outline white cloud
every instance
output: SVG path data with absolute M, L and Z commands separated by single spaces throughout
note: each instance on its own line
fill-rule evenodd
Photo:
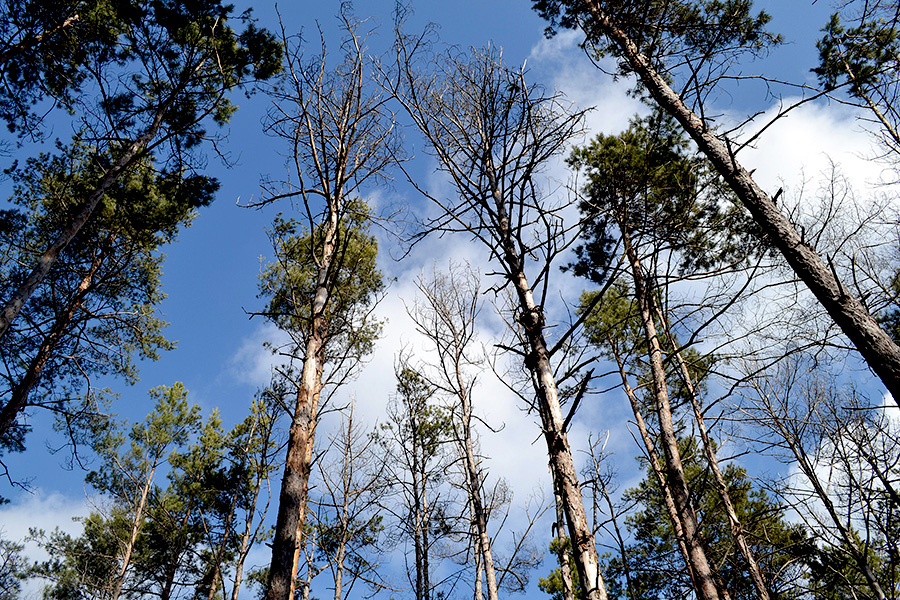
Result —
M 252 334 L 243 340 L 229 363 L 228 372 L 236 381 L 258 387 L 264 387 L 270 384 L 273 370 L 276 366 L 285 365 L 288 358 L 274 353 L 266 344 L 270 344 L 274 347 L 278 347 L 289 342 L 289 336 L 272 323 L 265 323 L 257 328 Z
M 32 541 L 25 541 L 31 529 L 42 530 L 49 533 L 57 528 L 71 535 L 79 535 L 84 527 L 74 519 L 88 516 L 91 510 L 89 503 L 82 497 L 78 498 L 66 496 L 55 492 L 48 494 L 37 488 L 33 493 L 20 495 L 16 500 L 0 508 L 0 532 L 5 539 L 25 544 L 23 555 L 30 561 L 43 561 L 49 558 L 48 554 Z M 20 598 L 24 599 L 41 598 L 44 583 L 37 580 L 30 580 L 24 583 Z

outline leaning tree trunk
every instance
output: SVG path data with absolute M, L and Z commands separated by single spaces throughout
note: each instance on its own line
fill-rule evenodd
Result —
M 323 242 L 323 249 L 318 271 L 318 278 L 312 305 L 309 333 L 296 403 L 289 435 L 286 460 L 279 499 L 279 507 L 272 547 L 272 558 L 266 596 L 266 600 L 293 600 L 296 574 L 298 566 L 307 502 L 319 398 L 321 392 L 327 327 L 325 312 L 329 297 L 329 285 L 338 232 L 338 214 L 333 204 L 329 209 L 328 222 Z
M 122 178 L 127 170 L 142 154 L 150 143 L 156 136 L 175 98 L 176 90 L 158 109 L 151 124 L 145 133 L 130 143 L 106 172 L 93 192 L 85 199 L 78 212 L 51 244 L 39 259 L 31 272 L 13 293 L 0 312 L 0 340 L 4 336 L 21 309 L 45 278 L 63 250 L 67 247 L 91 218 L 100 202 L 110 188 Z
M 551 470 L 558 483 L 572 544 L 573 553 L 581 581 L 585 600 L 607 600 L 607 591 L 599 569 L 599 561 L 592 530 L 588 522 L 572 452 L 566 434 L 556 383 L 544 334 L 545 321 L 542 309 L 536 303 L 513 237 L 509 217 L 493 166 L 488 158 L 486 168 L 495 220 L 492 224 L 501 247 L 497 252 L 505 263 L 508 280 L 514 287 L 520 313 L 517 319 L 523 328 L 530 352 L 524 365 L 531 372 L 536 394 L 536 402 L 548 451 Z
M 768 237 L 780 251 L 788 264 L 818 300 L 841 330 L 854 345 L 872 370 L 881 380 L 896 402 L 900 406 L 900 348 L 881 327 L 860 301 L 849 293 L 826 262 L 804 240 L 790 221 L 777 207 L 774 200 L 755 182 L 750 173 L 739 162 L 726 144 L 710 129 L 705 121 L 690 109 L 649 62 L 626 32 L 593 0 L 588 0 L 587 6 L 600 28 L 618 49 L 621 55 L 660 107 L 677 120 L 723 177 Z
M 666 475 L 661 463 L 651 435 L 644 420 L 639 401 L 628 380 L 624 364 L 618 352 L 614 350 L 615 357 L 625 393 L 629 400 L 641 438 L 643 442 L 650 467 L 663 496 L 669 518 L 673 526 L 678 545 L 692 584 L 696 588 L 696 581 L 683 530 L 683 526 L 674 502 L 671 491 L 666 482 Z M 615 349 L 611 339 L 609 344 Z
M 650 300 L 651 291 L 646 287 L 640 263 L 631 242 L 628 231 L 620 224 L 624 246 L 632 271 L 635 293 L 639 307 L 647 344 L 648 360 L 651 368 L 653 392 L 655 397 L 660 438 L 665 462 L 666 486 L 670 490 L 678 518 L 681 523 L 690 562 L 695 590 L 701 600 L 721 600 L 722 596 L 716 584 L 716 577 L 710 565 L 702 542 L 698 521 L 692 503 L 678 447 L 669 398 L 664 365 Z
M 743 528 L 734 506 L 706 427 L 705 420 L 698 396 L 689 369 L 675 343 L 668 326 L 668 321 L 654 298 L 650 301 L 656 305 L 656 311 L 667 334 L 668 339 L 673 347 L 672 353 L 678 365 L 683 380 L 685 384 L 693 411 L 697 427 L 700 434 L 706 459 L 714 478 L 715 486 L 724 508 L 728 519 L 731 532 L 740 553 L 745 561 L 752 581 L 760 600 L 769 600 L 770 596 L 765 580 L 755 556 L 744 534 Z
M 85 299 L 91 289 L 96 274 L 105 259 L 111 251 L 110 247 L 116 238 L 115 234 L 108 234 L 106 242 L 107 246 L 93 257 L 91 266 L 82 278 L 67 306 L 57 317 L 50 331 L 44 339 L 21 380 L 14 386 L 10 398 L 0 411 L 0 438 L 13 426 L 18 415 L 25 407 L 30 393 L 39 380 L 44 367 L 54 352 L 60 340 L 70 326 L 76 314 L 82 307 Z

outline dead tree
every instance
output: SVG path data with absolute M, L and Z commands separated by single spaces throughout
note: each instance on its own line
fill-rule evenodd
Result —
M 472 50 L 470 57 L 456 52 L 431 53 L 425 40 L 398 35 L 398 63 L 392 90 L 427 141 L 431 152 L 456 191 L 449 199 L 421 190 L 439 210 L 439 215 L 423 224 L 423 235 L 433 232 L 466 234 L 482 244 L 487 257 L 498 269 L 501 280 L 494 289 L 508 289 L 514 299 L 509 320 L 517 332 L 519 347 L 511 350 L 519 355 L 533 387 L 533 396 L 527 399 L 540 418 L 554 478 L 558 481 L 578 569 L 587 599 L 606 600 L 606 589 L 600 573 L 595 541 L 587 520 L 577 473 L 564 425 L 554 361 L 562 352 L 547 343 L 545 309 L 553 260 L 571 243 L 572 233 L 563 218 L 563 206 L 554 203 L 549 192 L 550 182 L 539 176 L 581 128 L 581 114 L 568 112 L 560 98 L 528 82 L 523 71 L 504 66 L 497 48 Z

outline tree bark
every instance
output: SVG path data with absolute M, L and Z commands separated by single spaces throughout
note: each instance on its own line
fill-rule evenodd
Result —
M 759 187 L 749 172 L 740 165 L 726 144 L 709 129 L 705 121 L 690 109 L 652 66 L 633 41 L 617 24 L 613 16 L 607 14 L 595 0 L 589 0 L 586 4 L 591 14 L 605 34 L 616 46 L 624 59 L 659 105 L 679 122 L 723 177 L 799 278 L 803 281 L 841 330 L 854 345 L 872 370 L 881 380 L 896 402 L 900 406 L 900 348 L 880 326 L 861 302 L 850 294 L 814 249 L 807 244 L 790 221 L 778 209 L 773 199 Z
M 545 323 L 542 309 L 535 303 L 532 291 L 516 248 L 507 211 L 493 166 L 488 155 L 486 169 L 496 221 L 492 224 L 501 243 L 500 255 L 506 264 L 507 278 L 514 287 L 520 311 L 518 318 L 528 342 L 530 353 L 524 365 L 531 372 L 535 388 L 537 404 L 550 460 L 551 469 L 558 482 L 563 505 L 566 515 L 573 552 L 581 581 L 585 600 L 607 600 L 607 591 L 599 569 L 599 562 L 593 534 L 589 526 L 570 445 L 563 427 L 564 422 L 549 353 L 544 336 Z
M 338 232 L 338 217 L 335 205 L 330 205 L 327 225 L 312 308 L 312 318 L 298 393 L 288 443 L 286 461 L 279 499 L 279 507 L 272 547 L 272 559 L 266 596 L 266 600 L 293 600 L 307 502 L 319 397 L 321 392 L 327 326 L 325 312 L 329 297 L 329 283 Z
M 78 310 L 83 306 L 84 300 L 91 288 L 94 278 L 102 263 L 111 251 L 110 247 L 116 236 L 110 233 L 106 240 L 104 249 L 95 254 L 89 269 L 80 282 L 66 308 L 57 317 L 52 328 L 43 341 L 37 353 L 32 360 L 28 369 L 22 379 L 13 389 L 10 398 L 0 411 L 0 436 L 4 435 L 13 425 L 18 415 L 25 407 L 30 393 L 39 380 L 44 367 L 56 348 L 60 340 L 71 324 Z
M 747 565 L 750 576 L 757 593 L 759 600 L 769 600 L 768 588 L 756 558 L 743 532 L 743 527 L 732 502 L 728 488 L 721 470 L 706 427 L 705 420 L 690 372 L 681 354 L 675 346 L 674 340 L 668 327 L 668 322 L 658 304 L 655 309 L 665 329 L 670 343 L 673 347 L 672 352 L 680 369 L 681 375 L 686 387 L 708 464 L 713 475 L 716 489 L 725 509 L 731 532 L 739 551 Z M 651 301 L 656 305 L 656 300 L 651 297 Z
M 682 522 L 674 502 L 671 491 L 666 482 L 665 472 L 661 464 L 651 435 L 643 418 L 640 404 L 628 380 L 623 363 L 617 351 L 614 351 L 625 393 L 629 400 L 645 449 L 650 467 L 654 474 L 657 484 L 662 492 L 668 515 L 676 537 L 679 549 L 686 566 L 691 581 L 695 588 L 697 584 L 685 539 Z
M 562 600 L 575 600 L 573 583 L 568 554 L 565 547 L 563 540 L 568 539 L 565 533 L 566 528 L 565 515 L 560 491 L 555 476 L 555 472 L 551 472 L 554 488 L 554 500 L 556 512 L 556 521 L 554 524 L 554 532 L 556 539 L 560 541 L 557 551 L 557 559 L 560 566 L 560 572 L 563 586 L 562 595 Z
M 655 399 L 666 472 L 666 485 L 671 493 L 677 515 L 682 525 L 684 538 L 694 578 L 694 587 L 701 600 L 718 600 L 722 598 L 703 546 L 697 518 L 691 499 L 679 452 L 669 399 L 664 365 L 652 309 L 651 291 L 646 286 L 640 263 L 624 224 L 619 222 L 623 243 L 632 271 L 636 298 L 638 302 L 647 345 Z

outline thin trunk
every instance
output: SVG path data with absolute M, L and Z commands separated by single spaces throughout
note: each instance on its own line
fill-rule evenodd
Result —
M 566 535 L 566 526 L 564 508 L 562 503 L 562 499 L 558 484 L 555 477 L 555 473 L 552 473 L 554 488 L 554 498 L 556 513 L 556 521 L 554 525 L 556 539 L 559 540 L 557 551 L 557 559 L 560 566 L 560 570 L 563 587 L 562 594 L 562 600 L 575 600 L 574 591 L 574 587 L 569 562 L 569 557 L 565 547 L 564 540 L 568 539 Z
M 207 596 L 207 600 L 214 600 L 217 589 L 222 576 L 222 564 L 224 560 L 231 529 L 231 524 L 235 515 L 240 485 L 235 482 L 235 488 L 232 495 L 229 506 L 229 510 L 223 524 L 223 532 L 214 557 L 212 566 L 214 570 L 213 577 Z
M 179 551 L 170 561 L 166 569 L 166 576 L 164 584 L 160 592 L 160 600 L 170 600 L 174 586 L 174 581 L 177 574 L 180 559 L 183 552 Z M 180 525 L 183 532 L 188 525 L 193 508 L 193 497 L 189 497 L 187 507 L 184 516 Z
M 271 429 L 268 429 L 261 445 L 262 458 L 256 466 L 256 476 L 251 499 L 248 503 L 248 507 L 244 530 L 241 536 L 240 548 L 235 565 L 234 584 L 232 588 L 231 600 L 239 600 L 239 594 L 242 583 L 244 564 L 252 546 L 254 540 L 257 536 L 268 511 L 268 500 L 262 513 L 259 524 L 254 532 L 253 523 L 256 506 L 262 486 L 267 461 L 266 450 L 268 446 Z M 253 423 L 255 428 L 257 423 Z
M 537 404 L 552 470 L 559 483 L 560 492 L 566 514 L 575 559 L 586 600 L 607 600 L 606 587 L 599 570 L 599 562 L 593 534 L 588 523 L 577 473 L 568 439 L 563 427 L 564 422 L 549 353 L 544 336 L 544 318 L 542 308 L 536 304 L 513 238 L 509 217 L 489 153 L 486 153 L 487 163 L 485 167 L 496 216 L 493 226 L 501 247 L 498 253 L 506 264 L 507 278 L 515 287 L 520 313 L 518 319 L 524 330 L 531 353 L 524 362 L 532 377 L 535 388 Z
M 474 600 L 483 600 L 483 572 L 484 572 L 481 553 L 476 548 L 473 553 L 473 557 L 475 562 L 475 572 L 476 570 L 474 588 Z
M 822 486 L 814 467 L 809 461 L 806 452 L 801 448 L 797 439 L 785 426 L 777 415 L 772 411 L 773 420 L 780 434 L 789 447 L 796 459 L 801 471 L 813 487 L 814 492 L 823 505 L 836 528 L 847 550 L 862 573 L 874 595 L 879 600 L 886 600 L 885 594 L 867 560 L 866 553 L 857 546 L 853 535 L 839 515 L 826 489 Z M 759 389 L 760 397 L 764 396 L 763 392 Z
M 482 561 L 489 600 L 498 600 L 498 591 L 491 542 L 487 529 L 488 516 L 482 498 L 482 476 L 476 460 L 472 438 L 471 427 L 472 411 L 466 388 L 463 384 L 460 369 L 457 367 L 457 378 L 460 390 L 458 396 L 460 403 L 462 425 L 461 440 L 460 439 L 465 461 L 467 486 L 476 538 L 476 546 L 482 557 Z
M 41 257 L 31 272 L 6 303 L 0 315 L 0 340 L 4 336 L 21 309 L 44 279 L 58 259 L 59 255 L 75 237 L 89 220 L 107 191 L 119 180 L 155 137 L 165 117 L 175 98 L 174 91 L 167 100 L 159 107 L 149 128 L 145 133 L 129 144 L 99 182 L 98 186 L 87 198 L 71 222 L 58 235 Z
M 612 524 L 621 558 L 626 581 L 626 593 L 628 597 L 634 600 L 634 588 L 629 561 L 627 557 L 625 543 L 616 516 L 616 511 L 609 493 L 604 482 L 599 473 L 596 473 L 597 480 L 609 511 L 610 519 Z
M 342 541 L 338 548 L 335 558 L 336 565 L 334 577 L 334 600 L 342 600 L 342 586 L 344 566 L 346 541 Z
M 255 536 L 253 530 L 253 517 L 256 504 L 261 486 L 261 478 L 258 477 L 256 486 L 254 489 L 252 500 L 249 504 L 250 508 L 245 523 L 244 531 L 241 536 L 241 542 L 235 566 L 234 584 L 232 588 L 231 600 L 239 600 L 239 594 L 242 583 L 244 564 L 252 546 L 252 541 Z
M 744 535 L 742 525 L 730 497 L 728 487 L 723 476 L 705 424 L 705 420 L 695 388 L 689 370 L 676 346 L 668 326 L 668 321 L 653 297 L 649 299 L 656 307 L 656 311 L 666 331 L 668 339 L 673 348 L 673 354 L 677 362 L 690 399 L 697 427 L 700 434 L 707 462 L 714 476 L 715 486 L 719 496 L 723 503 L 733 537 L 740 552 L 746 563 L 752 581 L 756 589 L 759 600 L 769 600 L 768 588 L 758 563 L 751 548 Z
M 705 121 L 690 109 L 652 66 L 633 41 L 601 7 L 596 0 L 589 0 L 587 5 L 597 24 L 618 48 L 622 57 L 641 80 L 647 90 L 661 107 L 678 121 L 723 177 L 769 238 L 777 247 L 793 270 L 818 300 L 841 330 L 854 345 L 868 365 L 881 380 L 896 402 L 900 406 L 900 348 L 882 328 L 858 299 L 850 295 L 836 275 L 776 206 L 775 202 L 754 180 L 749 172 L 740 165 L 730 148 L 710 129 Z
M 154 464 L 147 476 L 142 487 L 138 504 L 136 508 L 129 539 L 125 547 L 122 557 L 122 563 L 117 578 L 115 587 L 111 596 L 111 600 L 118 600 L 121 594 L 125 582 L 127 571 L 130 565 L 132 555 L 143 520 L 143 515 L 149 493 L 151 489 L 153 477 L 155 473 L 156 464 Z
M 669 518 L 674 530 L 680 551 L 693 586 L 696 588 L 697 584 L 686 543 L 682 523 L 674 502 L 671 491 L 666 483 L 665 472 L 661 464 L 651 435 L 643 418 L 640 404 L 633 390 L 628 381 L 623 362 L 611 341 L 625 393 L 629 400 L 647 455 L 649 463 L 655 477 L 657 484 L 663 495 Z
M 115 240 L 115 234 L 109 234 L 105 240 L 106 245 L 102 251 L 95 254 L 89 269 L 80 282 L 68 304 L 65 310 L 58 315 L 53 326 L 41 345 L 37 353 L 30 363 L 27 371 L 20 382 L 14 387 L 10 398 L 0 411 L 0 436 L 6 433 L 13 425 L 18 415 L 25 407 L 30 393 L 39 380 L 43 369 L 55 350 L 59 341 L 71 324 L 77 311 L 82 307 L 84 300 L 92 286 L 94 277 L 105 259 L 111 252 L 110 246 Z
M 297 400 L 289 435 L 286 460 L 279 500 L 279 507 L 272 549 L 272 559 L 266 596 L 266 600 L 293 600 L 307 501 L 319 397 L 321 393 L 324 353 L 327 331 L 325 312 L 329 297 L 329 284 L 338 231 L 338 218 L 335 203 L 329 207 L 328 221 L 318 273 L 317 285 L 311 311 L 312 315 Z
M 666 471 L 666 484 L 671 492 L 678 518 L 681 522 L 694 578 L 695 589 L 701 600 L 720 600 L 721 595 L 701 540 L 698 521 L 692 504 L 679 450 L 673 421 L 660 345 L 653 316 L 650 297 L 652 291 L 646 288 L 641 266 L 626 229 L 620 222 L 623 243 L 632 271 L 636 298 L 638 302 L 647 345 L 648 359 L 651 370 L 656 407 Z

